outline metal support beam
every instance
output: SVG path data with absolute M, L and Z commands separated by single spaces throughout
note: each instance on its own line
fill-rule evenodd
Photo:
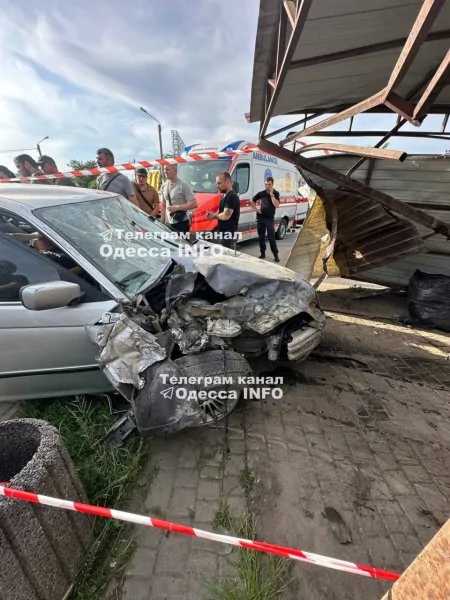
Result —
M 324 114 L 322 111 L 317 113 L 306 115 L 301 119 L 293 123 L 266 134 L 264 138 L 268 139 L 278 134 L 293 128 L 303 123 L 305 125 L 307 121 L 308 121 Z
M 450 50 L 449 50 L 437 70 L 415 107 L 413 115 L 416 120 L 427 115 L 429 107 L 432 105 L 446 85 L 450 84 Z
M 422 44 L 426 39 L 440 11 L 445 4 L 445 0 L 424 0 L 421 9 L 408 37 L 390 77 L 386 90 L 385 99 L 390 92 L 400 84 L 418 53 Z
M 402 119 L 397 122 L 393 129 L 385 134 L 379 141 L 375 146 L 375 148 L 379 148 L 386 142 L 387 142 L 390 137 L 398 133 L 401 127 L 407 122 L 406 119 Z M 346 174 L 347 177 L 349 177 L 367 160 L 363 157 L 356 162 L 349 170 Z M 366 181 L 367 186 L 370 183 Z
M 343 130 L 334 130 L 330 131 L 319 132 L 321 137 L 341 137 L 354 138 L 377 137 L 385 135 L 383 131 L 373 131 L 357 130 L 350 132 Z M 445 141 L 450 139 L 450 132 L 446 133 L 432 132 L 423 132 L 419 131 L 408 131 L 397 133 L 392 133 L 389 137 L 421 138 L 436 139 Z M 404 124 L 407 120 L 400 118 L 400 122 Z M 381 142 L 384 143 L 388 138 Z M 317 136 L 309 136 L 313 138 Z M 270 136 L 266 136 L 267 139 Z M 377 148 L 377 145 L 373 146 Z
M 444 117 L 443 122 L 441 126 L 441 131 L 443 134 L 446 130 L 446 127 L 448 122 L 449 116 L 448 112 Z
M 402 201 L 350 178 L 328 167 L 322 163 L 312 159 L 308 159 L 293 152 L 268 141 L 260 139 L 258 146 L 263 150 L 279 158 L 293 163 L 299 168 L 333 183 L 339 187 L 379 202 L 384 207 L 426 227 L 438 233 L 443 235 L 450 240 L 450 223 L 435 218 L 422 210 L 412 207 Z
M 280 69 L 282 62 L 286 49 L 287 22 L 287 15 L 285 11 L 281 10 L 278 28 L 277 44 L 276 51 L 276 59 L 274 75 L 275 83 L 279 75 Z
M 281 66 L 277 74 L 277 80 L 275 89 L 271 93 L 267 109 L 261 120 L 262 122 L 260 132 L 260 137 L 264 136 L 275 108 L 276 103 L 287 75 L 289 67 L 299 39 L 306 21 L 313 0 L 302 0 L 296 15 L 294 26 L 286 48 Z M 283 14 L 287 11 L 283 10 Z
M 349 154 L 360 155 L 361 157 L 387 159 L 388 160 L 394 160 L 402 162 L 406 159 L 407 153 L 403 151 L 389 150 L 363 146 L 357 146 L 344 144 L 324 143 L 319 143 L 315 144 L 311 144 L 297 151 L 297 154 L 303 154 L 307 152 L 319 150 L 327 150 L 345 153 Z
M 405 118 L 413 124 L 419 126 L 421 123 L 413 118 L 414 106 L 412 103 L 404 99 L 394 92 L 390 92 L 383 102 L 389 108 L 395 112 L 401 117 Z
M 368 168 L 365 180 L 365 184 L 368 186 L 369 186 L 372 176 L 375 164 L 375 159 L 373 158 L 372 157 L 369 161 Z
M 318 65 L 319 64 L 327 63 L 379 52 L 390 49 L 402 47 L 406 44 L 407 38 L 400 38 L 393 40 L 369 45 L 342 51 L 312 57 L 291 62 L 290 69 L 294 69 Z M 441 30 L 443 31 L 432 32 L 426 37 L 425 42 L 438 41 L 444 39 L 450 39 L 450 30 Z
M 295 27 L 296 13 L 296 6 L 293 0 L 283 0 L 283 4 L 288 17 L 291 24 L 291 27 L 293 28 Z
M 310 135 L 327 127 L 336 124 L 360 113 L 368 110 L 381 104 L 384 91 L 382 91 L 369 98 L 341 112 L 315 124 L 304 130 L 286 138 L 279 143 L 282 147 L 300 137 Z

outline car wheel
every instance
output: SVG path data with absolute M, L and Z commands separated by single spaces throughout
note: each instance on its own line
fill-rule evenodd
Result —
M 187 428 L 213 424 L 225 418 L 235 407 L 239 401 L 243 385 L 238 378 L 252 374 L 251 367 L 242 355 L 229 349 L 208 350 L 197 354 L 183 356 L 174 360 L 168 359 L 149 367 L 144 374 L 145 384 L 143 388 L 134 392 L 131 402 L 139 433 L 145 437 L 175 432 Z M 216 393 L 211 395 L 210 391 L 219 392 L 238 392 L 229 397 L 227 393 L 224 398 Z M 205 377 L 211 378 L 212 383 L 204 385 Z M 227 383 L 223 382 L 227 377 Z M 204 397 L 206 391 L 208 397 Z
M 287 230 L 288 223 L 286 219 L 283 219 L 280 224 L 276 232 L 275 236 L 277 240 L 283 240 L 286 234 Z
M 206 377 L 222 379 L 226 377 L 232 379 L 232 384 L 213 384 L 207 387 L 208 392 L 212 391 L 237 391 L 236 399 L 228 399 L 210 398 L 201 403 L 204 420 L 203 425 L 208 425 L 224 418 L 233 411 L 240 398 L 242 387 L 239 383 L 239 378 L 251 374 L 251 369 L 246 359 L 240 354 L 231 350 L 212 350 L 193 355 L 187 355 L 175 360 L 175 364 L 188 379 L 191 377 L 200 381 Z M 200 385 L 194 385 L 199 391 L 206 388 Z

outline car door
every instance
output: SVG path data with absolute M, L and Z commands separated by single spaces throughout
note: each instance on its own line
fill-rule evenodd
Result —
M 97 348 L 89 339 L 85 328 L 86 324 L 96 322 L 103 313 L 113 309 L 118 304 L 99 289 L 28 247 L 8 239 L 0 233 L 0 401 L 9 401 L 27 398 L 50 397 L 110 390 L 111 386 L 101 372 L 96 361 Z M 41 311 L 27 310 L 20 301 L 19 290 L 23 285 L 46 282 L 64 280 L 78 283 L 85 295 L 81 303 L 74 306 Z
M 242 236 L 243 239 L 248 239 L 251 235 L 252 230 L 255 228 L 255 211 L 250 207 L 251 191 L 251 187 L 250 162 L 238 162 L 233 170 L 232 177 L 233 182 L 237 182 L 239 186 L 240 207 L 239 232 Z

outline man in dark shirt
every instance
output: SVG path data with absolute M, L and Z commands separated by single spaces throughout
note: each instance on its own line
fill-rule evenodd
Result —
M 267 234 L 271 250 L 274 256 L 275 262 L 280 262 L 278 249 L 275 237 L 274 221 L 276 208 L 280 207 L 280 197 L 278 192 L 273 187 L 274 181 L 272 177 L 267 177 L 265 181 L 265 190 L 258 192 L 250 202 L 251 205 L 257 213 L 257 225 L 260 249 L 260 254 L 259 258 L 265 259 L 266 245 L 265 238 Z M 255 202 L 259 202 L 258 206 Z
M 228 172 L 221 172 L 216 177 L 216 184 L 219 191 L 223 196 L 220 202 L 218 212 L 207 211 L 206 216 L 209 219 L 217 219 L 218 223 L 217 234 L 218 242 L 224 246 L 229 248 L 233 247 L 237 238 L 236 234 L 238 228 L 240 213 L 240 200 L 238 194 L 233 190 L 231 177 Z
M 27 154 L 23 154 L 15 157 L 14 161 L 16 167 L 19 171 L 22 177 L 28 177 L 41 176 L 45 174 L 39 169 L 38 163 L 31 157 Z M 46 179 L 33 179 L 28 183 L 33 184 L 41 184 L 50 185 L 50 181 Z

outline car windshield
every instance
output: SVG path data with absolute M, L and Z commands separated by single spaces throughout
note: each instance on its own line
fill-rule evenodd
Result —
M 217 193 L 216 180 L 217 173 L 227 171 L 231 163 L 232 158 L 224 158 L 222 159 L 203 160 L 196 162 L 179 164 L 177 170 L 178 177 L 182 180 L 190 184 L 194 192 L 201 193 Z
M 64 238 L 121 289 L 127 296 L 133 296 L 148 282 L 162 272 L 169 262 L 171 254 L 183 246 L 183 242 L 175 239 L 176 234 L 158 222 L 152 220 L 142 211 L 122 196 L 118 196 L 42 208 L 34 212 L 38 217 Z

